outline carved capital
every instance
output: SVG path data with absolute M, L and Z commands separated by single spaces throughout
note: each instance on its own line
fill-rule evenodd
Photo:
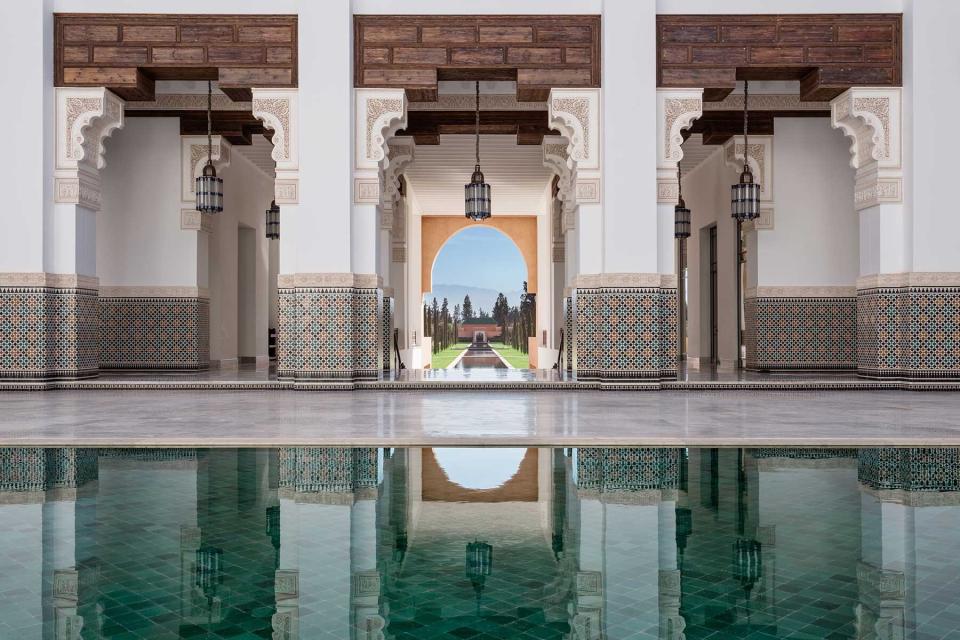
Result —
M 391 206 L 400 197 L 399 188 L 399 179 L 405 169 L 415 159 L 415 143 L 413 137 L 395 138 L 387 143 L 388 152 L 387 156 L 388 162 L 387 167 L 383 172 L 383 186 L 381 190 L 381 198 L 383 206 Z
M 677 166 L 683 156 L 682 146 L 683 140 L 682 131 L 689 128 L 695 119 L 699 118 L 703 112 L 703 90 L 699 88 L 689 89 L 657 89 L 657 197 L 659 203 L 675 204 L 678 200 L 679 192 L 677 177 Z
M 274 131 L 272 140 L 274 147 L 271 157 L 275 160 L 277 172 L 299 171 L 298 138 L 298 89 L 261 89 L 253 88 L 252 93 L 252 114 L 264 123 L 265 128 Z
M 124 101 L 108 90 L 101 87 L 91 88 L 56 88 L 57 144 L 56 167 L 58 171 L 77 169 L 80 163 L 84 163 L 90 167 L 98 170 L 105 167 L 103 142 L 115 130 L 124 126 Z
M 869 88 L 853 87 L 831 101 L 831 124 L 851 139 L 851 166 L 857 170 L 855 194 L 855 209 L 860 210 L 883 203 L 899 203 L 903 201 L 902 133 L 901 117 L 902 101 L 902 89 L 897 87 Z
M 355 99 L 355 170 L 388 168 L 389 162 L 387 142 L 396 131 L 405 127 L 407 119 L 407 103 L 404 89 L 354 89 Z
M 567 153 L 571 161 L 576 163 L 578 170 L 601 170 L 600 153 L 601 130 L 600 125 L 601 110 L 600 99 L 600 89 L 590 89 L 552 89 L 548 101 L 548 123 L 551 128 L 560 132 L 568 142 Z
M 749 152 L 747 161 L 755 180 L 760 186 L 760 217 L 749 223 L 755 230 L 772 230 L 774 226 L 774 212 L 775 206 L 773 198 L 774 189 L 773 184 L 773 136 L 749 136 Z M 724 160 L 726 165 L 739 175 L 743 168 L 744 152 L 744 143 L 742 137 L 732 137 L 724 146 Z
M 186 203 L 195 203 L 195 180 L 202 172 L 208 158 L 207 141 L 206 136 L 181 136 L 181 200 Z M 211 152 L 210 156 L 218 172 L 230 164 L 232 145 L 220 136 L 216 135 L 211 138 Z

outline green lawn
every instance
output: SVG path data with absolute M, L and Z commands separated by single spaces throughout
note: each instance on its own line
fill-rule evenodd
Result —
M 515 368 L 522 369 L 527 369 L 530 367 L 529 362 L 529 356 L 521 351 L 503 343 L 490 343 L 490 346 L 494 349 Z
M 436 369 L 441 368 L 445 368 L 451 364 L 461 352 L 465 350 L 466 346 L 466 343 L 449 345 L 447 348 L 437 353 L 432 354 L 431 363 L 431 367 Z

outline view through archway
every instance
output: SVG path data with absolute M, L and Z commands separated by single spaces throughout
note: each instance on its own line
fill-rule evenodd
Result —
M 528 291 L 527 265 L 517 245 L 500 230 L 484 226 L 471 226 L 456 233 L 446 242 L 438 253 L 431 272 L 432 290 L 424 294 L 424 334 L 431 339 L 431 368 L 472 369 L 530 369 L 529 338 L 535 335 L 535 295 Z

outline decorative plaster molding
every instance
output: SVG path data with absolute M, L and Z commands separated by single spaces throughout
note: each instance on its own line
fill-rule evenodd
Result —
M 298 273 L 296 274 L 279 274 L 278 279 L 278 288 L 311 288 L 334 287 L 365 288 L 378 288 L 382 286 L 382 278 L 375 274 L 335 273 Z
M 689 128 L 694 120 L 703 114 L 703 88 L 689 89 L 657 89 L 657 203 L 676 204 L 679 196 L 679 188 L 677 180 L 677 166 L 683 157 L 682 145 L 683 141 L 682 131 Z
M 395 291 L 393 287 L 382 287 L 382 294 L 384 298 L 393 298 L 395 295 Z
M 798 286 L 763 286 L 747 288 L 745 292 L 745 298 L 843 298 L 856 297 L 856 288 L 852 286 Z
M 774 189 L 773 178 L 773 136 L 750 136 L 748 163 L 756 181 L 760 186 L 760 218 L 752 222 L 752 228 L 758 230 L 772 230 L 774 226 L 774 216 L 775 204 L 773 198 Z M 723 145 L 724 160 L 726 165 L 735 171 L 737 175 L 742 171 L 744 155 L 744 144 L 742 138 L 734 137 Z
M 125 102 L 110 91 L 102 87 L 89 88 L 56 88 L 57 145 L 56 170 L 76 170 L 82 161 L 94 169 L 103 169 L 105 165 L 103 141 L 115 130 L 123 127 L 124 121 L 123 115 Z
M 180 226 L 181 230 L 198 231 L 212 233 L 213 221 L 209 215 L 205 215 L 195 209 L 190 209 L 184 208 L 180 210 Z
M 880 288 L 923 287 L 960 287 L 960 272 L 913 272 L 909 273 L 873 274 L 857 278 L 856 289 L 860 290 Z
M 209 299 L 209 289 L 202 287 L 187 286 L 139 285 L 124 285 L 122 286 L 100 286 L 99 297 L 104 298 L 137 298 L 141 297 L 160 298 L 196 298 Z
M 597 204 L 601 202 L 601 181 L 599 177 L 593 178 L 582 178 L 577 178 L 575 191 L 576 201 L 579 204 Z
M 380 204 L 381 199 L 380 194 L 380 181 L 376 178 L 362 178 L 358 177 L 354 179 L 354 195 L 353 200 L 355 204 Z
M 552 261 L 555 263 L 561 263 L 565 262 L 566 257 L 565 246 L 564 244 L 555 244 L 552 248 Z
M 253 115 L 264 123 L 264 127 L 273 131 L 273 150 L 271 156 L 276 164 L 274 199 L 278 205 L 299 204 L 299 153 L 298 149 L 299 123 L 299 95 L 297 89 L 263 89 L 253 88 L 251 107 Z
M 99 281 L 97 277 L 78 274 L 60 274 L 40 272 L 1 272 L 0 277 L 0 287 L 36 287 L 59 288 L 72 288 L 94 290 L 99 289 Z
M 563 213 L 572 212 L 577 203 L 576 190 L 576 168 L 575 163 L 571 162 L 567 151 L 568 145 L 561 143 L 552 143 L 544 142 L 542 146 L 543 158 L 543 165 L 552 171 L 559 178 L 557 186 L 558 190 L 557 198 L 561 203 Z
M 202 173 L 208 157 L 206 136 L 181 136 L 181 201 L 187 203 L 194 203 L 196 198 L 195 193 L 195 181 Z M 220 136 L 216 135 L 211 138 L 211 157 L 218 172 L 229 165 L 231 160 L 231 144 Z
M 410 102 L 407 107 L 408 111 L 474 111 L 477 99 L 473 93 L 464 94 L 440 94 L 437 101 L 431 102 Z M 541 102 L 522 102 L 518 101 L 515 94 L 481 94 L 480 99 L 480 110 L 501 110 L 534 111 L 547 110 L 547 103 Z
M 387 142 L 396 131 L 405 127 L 407 120 L 407 102 L 404 89 L 355 89 L 355 129 L 356 133 L 355 148 L 355 169 L 380 169 L 382 162 L 384 170 L 389 164 Z
M 902 132 L 901 118 L 902 100 L 902 89 L 897 87 L 869 88 L 853 87 L 831 101 L 831 124 L 851 139 L 851 167 L 856 168 L 855 209 L 860 210 L 884 203 L 903 203 Z
M 394 138 L 387 143 L 388 153 L 388 164 L 383 173 L 382 201 L 383 205 L 392 205 L 394 201 L 400 197 L 399 188 L 399 179 L 405 169 L 415 159 L 415 143 L 413 138 Z
M 124 127 L 124 101 L 103 87 L 85 88 L 56 88 L 56 151 L 54 181 L 54 199 L 56 203 L 80 205 L 93 211 L 99 211 L 102 203 L 101 198 L 99 170 L 105 167 L 104 150 L 104 141 L 114 130 Z
M 273 131 L 272 141 L 274 146 L 271 156 L 277 164 L 278 175 L 282 172 L 295 171 L 299 170 L 298 141 L 298 89 L 263 89 L 253 88 L 252 93 L 252 114 L 264 123 L 265 128 Z
M 567 153 L 571 161 L 576 162 L 577 170 L 588 170 L 601 171 L 600 151 L 601 135 L 600 119 L 601 115 L 600 88 L 588 88 L 586 89 L 551 89 L 548 104 L 548 123 L 551 128 L 560 132 L 568 141 Z
M 395 245 L 392 247 L 391 260 L 394 263 L 407 263 L 407 250 L 406 246 L 399 246 Z
M 643 273 L 605 273 L 603 274 L 582 274 L 574 277 L 573 288 L 580 289 L 609 288 L 675 288 L 677 284 L 676 276 L 671 274 Z

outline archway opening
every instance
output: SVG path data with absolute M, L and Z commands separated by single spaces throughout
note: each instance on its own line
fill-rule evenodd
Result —
M 443 243 L 433 262 L 430 274 L 430 290 L 423 293 L 425 335 L 431 339 L 431 367 L 461 369 L 529 369 L 528 339 L 535 334 L 535 293 L 530 284 L 528 259 L 521 248 L 529 242 L 517 231 L 523 226 L 524 218 L 518 218 L 517 223 L 503 230 L 491 226 L 471 224 L 453 232 Z M 535 220 L 529 218 L 534 234 L 535 242 Z

